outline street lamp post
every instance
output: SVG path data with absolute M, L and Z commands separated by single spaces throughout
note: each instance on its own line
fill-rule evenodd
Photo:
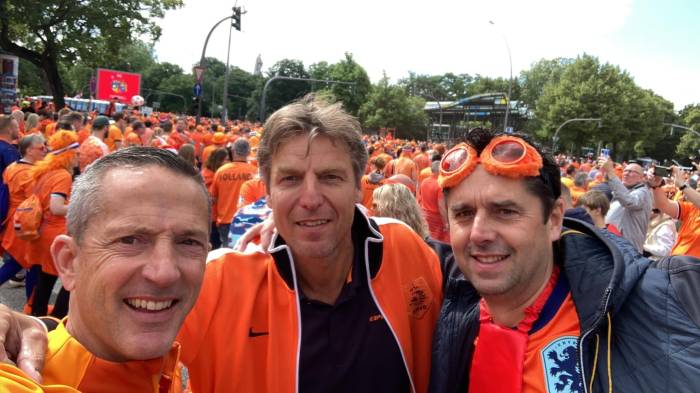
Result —
M 554 153 L 556 149 L 556 145 L 558 141 L 558 135 L 561 129 L 567 124 L 573 122 L 591 121 L 595 121 L 598 122 L 598 127 L 602 127 L 602 119 L 600 118 L 572 118 L 574 119 L 569 119 L 562 123 L 557 129 L 552 139 L 552 153 Z
M 501 35 L 506 46 L 508 54 L 509 60 L 509 80 L 508 95 L 506 98 L 506 107 L 504 121 L 504 132 L 508 131 L 507 130 L 509 114 L 510 102 L 512 91 L 513 80 L 512 73 L 512 59 L 510 47 L 508 42 L 504 33 L 498 29 L 493 21 L 488 22 L 497 29 Z
M 663 125 L 672 127 L 671 128 L 671 134 L 673 133 L 673 129 L 676 128 L 682 129 L 694 133 L 695 135 L 700 137 L 700 132 L 697 131 L 692 128 L 681 125 L 670 123 L 663 123 Z
M 354 86 L 356 85 L 356 82 L 350 82 L 330 80 L 325 80 L 309 78 L 303 78 L 289 77 L 276 75 L 268 80 L 265 84 L 262 93 L 260 102 L 259 115 L 260 122 L 264 123 L 265 119 L 266 101 L 266 94 L 267 90 L 271 83 L 277 80 L 287 80 L 298 81 L 315 82 L 319 82 L 339 84 L 344 84 Z
M 240 7 L 232 7 L 232 14 L 220 20 L 212 27 L 207 36 L 204 44 L 199 64 L 200 67 L 206 68 L 205 63 L 205 57 L 207 45 L 212 33 L 220 24 L 229 19 L 231 19 L 235 24 L 238 20 L 238 24 L 235 26 L 240 32 L 240 17 L 241 11 Z M 203 90 L 204 85 L 202 83 L 201 88 L 200 99 L 198 100 L 196 120 L 196 124 L 200 123 L 201 114 L 202 110 L 202 99 L 204 91 Z

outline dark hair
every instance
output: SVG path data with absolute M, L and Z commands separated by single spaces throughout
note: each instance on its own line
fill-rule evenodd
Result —
M 542 156 L 543 166 L 540 170 L 540 175 L 536 177 L 530 177 L 522 178 L 525 182 L 526 187 L 529 192 L 539 198 L 543 209 L 543 217 L 545 222 L 548 220 L 554 206 L 555 202 L 561 195 L 561 180 L 559 168 L 549 153 L 540 146 L 532 141 L 528 135 L 517 133 L 508 134 L 522 139 L 534 148 Z M 466 138 L 465 142 L 475 148 L 479 156 L 483 150 L 490 142 L 493 138 L 505 134 L 501 132 L 494 132 L 478 128 L 470 131 Z
M 131 123 L 131 126 L 134 131 L 138 129 L 145 129 L 145 126 L 143 122 L 137 120 Z
M 229 158 L 231 161 L 229 149 L 223 147 L 215 150 L 208 156 L 205 165 L 205 167 L 215 173 L 224 163 L 226 158 Z
M 173 124 L 171 121 L 167 120 L 165 121 L 160 123 L 161 128 L 162 128 L 165 133 L 169 133 L 171 132 L 173 128 Z
M 182 145 L 178 151 L 178 155 L 186 161 L 191 163 L 194 167 L 195 166 L 197 165 L 194 145 L 187 143 L 186 143 Z
M 112 117 L 112 119 L 116 122 L 117 122 L 125 118 L 125 116 L 123 112 L 116 112 Z
M 71 200 L 66 217 L 67 221 L 68 233 L 79 243 L 82 237 L 90 219 L 104 209 L 101 196 L 105 191 L 101 189 L 104 177 L 110 170 L 128 168 L 143 168 L 153 166 L 164 168 L 187 179 L 192 179 L 200 187 L 203 197 L 207 200 L 208 208 L 207 214 L 211 216 L 211 207 L 209 195 L 203 180 L 198 170 L 174 153 L 168 150 L 151 147 L 133 146 L 111 153 L 97 160 L 87 167 L 85 171 L 75 179 L 72 187 Z

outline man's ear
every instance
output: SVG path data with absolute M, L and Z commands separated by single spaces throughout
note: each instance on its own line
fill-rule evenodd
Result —
M 554 242 L 561 237 L 561 232 L 563 224 L 564 214 L 564 203 L 562 198 L 558 198 L 553 205 L 552 210 L 549 217 L 550 231 L 550 241 Z
M 50 251 L 62 283 L 67 292 L 73 290 L 75 286 L 77 275 L 80 269 L 80 264 L 78 258 L 78 248 L 76 242 L 72 237 L 65 235 L 59 235 L 54 240 L 51 246 Z

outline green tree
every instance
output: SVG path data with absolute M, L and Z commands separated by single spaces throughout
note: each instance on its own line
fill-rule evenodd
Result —
M 58 107 L 63 107 L 64 86 L 59 64 L 72 64 L 81 59 L 100 59 L 106 63 L 118 58 L 119 49 L 134 41 L 136 37 L 148 35 L 155 40 L 160 36 L 160 29 L 153 19 L 163 17 L 165 10 L 177 8 L 182 5 L 182 0 L 93 0 L 75 1 L 53 0 L 32 0 L 16 1 L 0 0 L 0 48 L 30 62 L 43 71 L 48 85 Z
M 692 157 L 696 157 L 700 156 L 700 138 L 694 132 L 685 130 L 676 129 L 674 131 L 674 135 L 681 134 L 680 142 L 677 146 L 676 152 L 681 158 Z M 684 107 L 679 113 L 681 124 L 694 130 L 700 132 L 700 104 L 695 104 Z
M 367 100 L 362 106 L 359 112 L 361 121 L 365 127 L 374 130 L 381 128 L 397 128 L 395 136 L 406 139 L 411 138 L 420 138 L 425 135 L 425 129 L 427 117 L 423 109 L 425 102 L 422 98 L 409 95 L 404 87 L 389 84 L 389 78 L 385 75 L 372 89 Z
M 291 102 L 302 97 L 311 91 L 311 86 L 308 81 L 284 80 L 277 80 L 269 85 L 266 97 L 265 112 L 264 116 L 265 118 L 274 111 Z M 247 115 L 248 118 L 258 118 L 259 106 L 265 83 L 274 76 L 281 76 L 306 79 L 310 78 L 309 74 L 305 69 L 302 61 L 291 59 L 283 59 L 271 66 L 266 73 L 267 77 L 258 81 L 257 85 L 251 96 L 250 105 Z
M 342 102 L 345 110 L 354 115 L 357 115 L 361 106 L 366 100 L 372 87 L 371 82 L 365 69 L 358 64 L 350 53 L 345 53 L 345 58 L 330 67 L 330 80 L 355 83 L 354 85 L 336 84 L 330 84 L 329 89 L 332 94 L 337 100 Z
M 185 112 L 194 113 L 195 109 L 192 100 L 192 89 L 194 77 L 190 74 L 176 74 L 168 77 L 160 82 L 156 90 L 170 93 L 175 95 L 160 94 L 156 92 L 152 93 L 149 98 L 150 102 L 156 101 L 160 102 L 160 111 L 173 112 L 179 113 L 183 111 L 183 97 L 184 99 L 184 106 Z

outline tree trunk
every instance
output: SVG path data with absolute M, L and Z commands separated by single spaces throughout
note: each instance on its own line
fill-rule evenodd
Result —
M 65 106 L 64 95 L 65 94 L 56 59 L 54 55 L 49 53 L 42 56 L 42 68 L 44 72 L 52 94 L 55 107 L 56 110 L 60 110 Z

